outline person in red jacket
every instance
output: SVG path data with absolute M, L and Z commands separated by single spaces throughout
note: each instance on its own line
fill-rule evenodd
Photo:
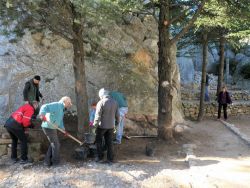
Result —
M 6 122 L 4 126 L 7 130 L 12 140 L 11 151 L 11 159 L 15 162 L 16 162 L 20 159 L 17 158 L 17 145 L 19 139 L 21 146 L 21 164 L 29 163 L 27 155 L 28 154 L 27 137 L 25 133 L 25 128 L 32 128 L 33 124 L 32 126 L 31 120 L 36 108 L 38 107 L 38 105 L 37 101 L 34 101 L 34 102 L 26 104 L 20 107 L 14 112 L 13 112 L 9 118 Z

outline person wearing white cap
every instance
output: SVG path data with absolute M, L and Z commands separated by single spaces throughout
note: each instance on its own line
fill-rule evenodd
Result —
M 113 161 L 113 137 L 114 127 L 119 125 L 119 114 L 118 103 L 113 99 L 109 96 L 109 91 L 102 88 L 99 92 L 100 101 L 97 104 L 95 117 L 94 122 L 94 126 L 97 127 L 96 132 L 96 138 L 97 152 L 98 156 L 96 160 L 97 162 L 101 162 L 102 161 L 104 156 L 103 151 L 102 142 L 103 136 L 105 140 L 105 144 L 107 148 L 107 161 L 110 165 Z
M 42 105 L 41 110 L 40 108 L 39 116 L 43 121 L 42 125 L 41 126 L 50 143 L 50 145 L 47 151 L 47 152 L 44 163 L 46 166 L 57 165 L 59 164 L 60 160 L 59 152 L 60 150 L 60 145 L 59 140 L 57 134 L 57 129 L 53 126 L 51 124 L 55 125 L 64 130 L 65 130 L 63 122 L 64 113 L 65 109 L 71 107 L 72 105 L 71 99 L 66 96 L 61 98 L 59 102 L 55 102 Z

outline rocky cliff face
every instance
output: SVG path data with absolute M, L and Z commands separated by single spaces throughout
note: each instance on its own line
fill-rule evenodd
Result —
M 196 81 L 197 73 L 201 72 L 202 68 L 202 46 L 193 46 L 191 45 L 183 49 L 180 49 L 178 52 L 177 62 L 180 68 L 181 81 L 182 85 L 186 86 L 196 84 L 195 79 Z M 241 49 L 240 52 L 235 54 L 232 50 L 228 49 L 225 52 L 225 62 L 228 58 L 230 63 L 229 70 L 230 74 L 227 84 L 231 84 L 235 85 L 239 88 L 246 89 L 250 90 L 250 81 L 242 78 L 241 74 L 240 72 L 243 66 L 250 63 L 250 56 L 249 52 L 250 50 L 250 46 L 246 46 L 246 47 Z M 207 72 L 211 74 L 218 74 L 218 66 L 219 58 L 218 51 L 218 47 L 210 45 L 208 52 L 208 59 Z M 224 71 L 225 77 L 226 79 L 226 71 Z M 237 63 L 237 64 L 232 66 L 231 65 Z
M 127 20 L 126 25 L 118 25 L 114 23 L 99 27 L 88 25 L 85 33 L 86 71 L 88 83 L 87 86 L 89 98 L 89 103 L 98 99 L 97 94 L 99 89 L 103 87 L 112 90 L 118 90 L 122 92 L 127 96 L 129 105 L 129 113 L 132 114 L 157 116 L 157 77 L 158 37 L 157 24 L 152 17 L 146 17 L 143 21 L 136 17 L 132 17 Z M 75 99 L 74 88 L 74 80 L 72 64 L 73 54 L 71 44 L 58 36 L 54 35 L 49 32 L 31 34 L 28 30 L 24 37 L 16 43 L 10 43 L 7 39 L 2 37 L 0 40 L 1 51 L 0 52 L 0 92 L 1 124 L 8 117 L 11 112 L 23 104 L 22 93 L 25 81 L 31 79 L 35 74 L 39 74 L 42 78 L 40 86 L 41 93 L 44 95 L 46 102 L 58 101 L 62 96 L 67 95 Z M 181 119 L 181 114 L 179 111 L 181 105 L 175 105 L 175 113 L 177 119 Z M 175 70 L 176 81 L 177 85 L 179 84 L 179 72 L 177 66 Z M 179 104 L 179 86 L 177 87 L 175 103 Z M 73 103 L 78 102 L 73 100 Z

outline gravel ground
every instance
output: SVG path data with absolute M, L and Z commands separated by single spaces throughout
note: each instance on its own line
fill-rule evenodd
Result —
M 20 188 L 57 187 L 63 188 L 68 187 L 78 188 L 83 187 L 155 187 L 168 187 L 175 188 L 196 187 L 200 188 L 213 187 L 220 187 L 225 188 L 236 187 L 247 188 L 250 184 L 250 152 L 249 147 L 223 125 L 220 122 L 209 119 L 199 123 L 189 122 L 190 130 L 184 136 L 179 139 L 177 144 L 170 145 L 163 141 L 146 139 L 137 139 L 125 140 L 119 150 L 118 161 L 112 165 L 105 164 L 101 164 L 91 161 L 84 162 L 70 161 L 65 158 L 61 165 L 56 167 L 50 168 L 44 167 L 42 163 L 38 163 L 31 166 L 16 164 L 12 164 L 6 155 L 0 158 L 0 187 L 9 188 L 16 187 Z M 195 146 L 193 151 L 195 156 L 192 163 L 189 167 L 182 150 L 182 144 L 191 144 Z M 145 144 L 149 142 L 155 144 L 155 155 L 152 157 L 145 156 L 144 152 Z
M 8 161 L 8 159 L 2 159 L 2 161 L 5 161 L 5 167 L 3 171 L 4 176 L 0 184 L 0 187 L 44 187 L 58 187 L 62 188 L 71 187 L 152 187 L 152 180 L 155 184 L 155 177 L 159 183 L 156 187 L 164 187 L 168 184 L 168 187 L 178 187 L 176 182 L 170 176 L 166 176 L 166 172 L 158 165 L 152 165 L 150 169 L 144 167 L 148 166 L 144 164 L 139 165 L 118 163 L 111 165 L 104 164 L 100 164 L 92 162 L 73 164 L 68 163 L 57 167 L 52 168 L 48 168 L 38 164 L 33 166 L 26 165 L 22 166 L 18 164 L 12 165 Z

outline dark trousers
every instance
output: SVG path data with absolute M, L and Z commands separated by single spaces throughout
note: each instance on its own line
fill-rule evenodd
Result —
M 17 148 L 18 140 L 20 140 L 21 148 L 21 159 L 23 160 L 27 160 L 28 149 L 27 142 L 27 138 L 26 136 L 23 128 L 19 128 L 5 127 L 10 135 L 11 139 L 12 139 L 11 152 L 11 157 L 12 159 L 16 159 L 17 157 Z
M 47 151 L 45 159 L 45 163 L 48 165 L 58 165 L 60 161 L 60 145 L 59 140 L 57 134 L 57 130 L 55 129 L 43 128 L 43 130 L 48 139 L 50 143 L 49 147 Z
M 97 151 L 98 157 L 99 159 L 103 159 L 104 154 L 103 153 L 103 138 L 104 136 L 105 144 L 106 148 L 107 146 L 107 160 L 109 161 L 113 161 L 113 131 L 115 130 L 111 129 L 105 129 L 97 128 L 96 133 L 96 139 Z
M 227 104 L 220 104 L 219 102 L 218 113 L 218 118 L 222 117 L 221 116 L 221 110 L 223 106 L 224 118 L 226 121 L 227 117 Z

